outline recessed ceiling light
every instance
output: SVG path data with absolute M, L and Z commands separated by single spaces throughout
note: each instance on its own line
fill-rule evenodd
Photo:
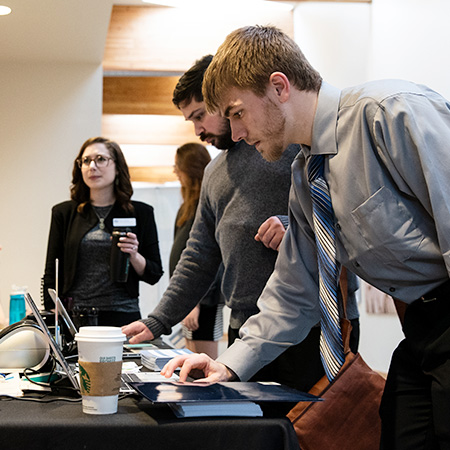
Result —
M 7 15 L 11 13 L 11 8 L 8 8 L 10 7 L 0 5 L 0 15 Z

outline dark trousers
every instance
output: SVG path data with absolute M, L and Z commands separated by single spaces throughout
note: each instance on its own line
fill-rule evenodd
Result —
M 98 311 L 98 326 L 113 326 L 120 327 L 141 319 L 141 315 L 140 312 L 127 312 L 105 311 Z
M 314 327 L 301 343 L 290 347 L 273 361 L 256 373 L 250 381 L 274 381 L 297 389 L 306 392 L 325 374 L 320 356 L 320 327 Z M 357 352 L 359 337 L 359 319 L 355 319 L 351 321 L 352 327 L 352 331 L 350 339 L 350 348 L 355 353 Z M 231 345 L 235 339 L 239 338 L 239 329 L 228 328 L 228 344 Z
M 381 450 L 428 450 L 433 449 L 446 450 L 450 448 L 450 288 L 447 284 L 448 293 L 440 293 L 437 299 L 432 301 L 417 300 L 406 309 L 403 327 L 405 338 L 399 345 L 393 354 L 380 410 L 382 421 L 382 429 Z

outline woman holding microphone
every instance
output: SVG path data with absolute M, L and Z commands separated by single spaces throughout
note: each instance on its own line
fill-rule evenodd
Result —
M 53 309 L 54 305 L 48 293 L 48 288 L 56 288 L 55 260 L 58 260 L 58 290 L 60 298 L 65 302 L 69 310 L 88 311 L 95 307 L 98 314 L 97 325 L 120 326 L 140 318 L 139 299 L 139 280 L 153 285 L 160 279 L 163 273 L 159 249 L 157 230 L 152 206 L 131 200 L 132 190 L 128 167 L 123 154 L 118 144 L 102 137 L 95 137 L 87 140 L 82 146 L 74 162 L 72 175 L 71 200 L 53 206 L 43 285 L 43 303 L 47 310 Z M 115 226 L 127 224 L 128 233 L 117 244 L 121 251 L 129 256 L 129 270 L 127 280 L 118 282 L 110 278 L 111 235 Z

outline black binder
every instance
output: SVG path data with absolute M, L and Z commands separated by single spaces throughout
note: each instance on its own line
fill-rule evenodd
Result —
M 131 385 L 143 396 L 153 403 L 179 403 L 206 402 L 289 402 L 312 401 L 321 401 L 322 399 L 318 397 L 277 383 L 244 382 L 205 383 L 183 382 L 158 382 L 154 383 L 136 382 L 132 382 Z

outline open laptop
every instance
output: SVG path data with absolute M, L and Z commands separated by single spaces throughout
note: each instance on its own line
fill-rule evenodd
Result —
M 77 376 L 67 362 L 63 355 L 61 350 L 55 341 L 50 331 L 37 306 L 29 293 L 25 293 L 25 299 L 41 329 L 52 351 L 57 362 L 60 366 L 72 385 L 74 389 L 79 393 L 80 389 Z
M 57 304 L 58 313 L 63 319 L 73 339 L 78 331 L 71 318 L 60 299 L 57 295 L 56 290 L 49 288 L 48 292 L 55 304 L 55 307 Z M 121 379 L 120 394 L 130 393 L 134 393 L 136 391 L 128 384 L 130 380 L 127 374 L 123 373 Z M 137 357 L 140 355 L 134 354 L 131 356 Z M 72 367 L 69 363 L 69 369 L 72 369 Z M 71 372 L 74 373 L 75 369 Z

